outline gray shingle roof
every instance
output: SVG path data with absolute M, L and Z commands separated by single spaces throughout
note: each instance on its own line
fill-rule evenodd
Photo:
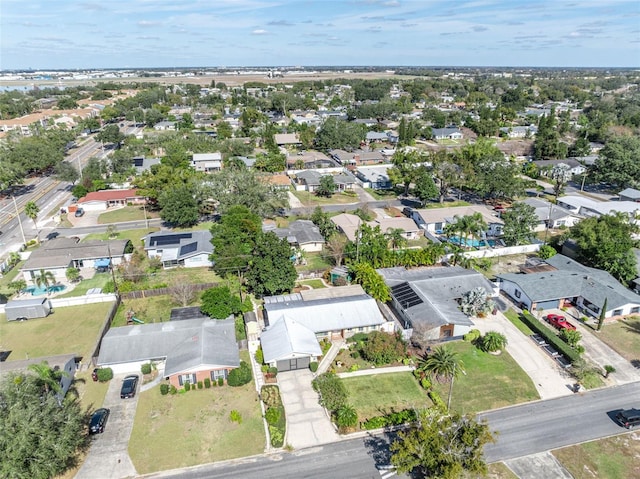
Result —
M 109 250 L 112 257 L 122 257 L 129 240 L 115 240 L 103 241 L 99 240 L 80 242 L 72 238 L 57 238 L 43 243 L 41 247 L 33 251 L 21 269 L 22 271 L 67 267 L 74 260 L 91 260 L 105 258 L 109 258 Z
M 260 334 L 260 341 L 263 349 L 264 359 L 266 363 L 292 357 L 294 355 L 300 355 L 321 356 L 322 352 L 314 332 L 310 329 L 284 314 L 265 330 Z
M 291 222 L 287 228 L 276 228 L 272 230 L 279 238 L 287 238 L 290 243 L 301 245 L 312 243 L 324 243 L 325 241 L 324 237 L 320 234 L 319 228 L 310 220 L 298 220 Z
M 582 297 L 596 306 L 602 306 L 607 298 L 607 310 L 613 310 L 630 303 L 640 304 L 640 296 L 626 288 L 617 281 L 607 272 L 593 268 L 587 267 L 563 255 L 558 254 L 544 261 L 555 267 L 557 271 L 524 274 L 512 273 L 497 275 L 498 278 L 512 282 L 518 285 L 523 292 L 527 296 L 534 302 L 541 302 L 565 298 Z
M 210 367 L 239 367 L 239 353 L 236 341 L 234 320 L 230 318 L 225 320 L 196 319 L 113 328 L 109 330 L 102 341 L 97 365 L 106 365 L 166 358 L 165 376 L 187 371 L 193 371 Z
M 406 284 L 422 302 L 411 306 L 399 305 L 406 313 L 413 324 L 422 324 L 432 328 L 450 324 L 465 325 L 469 326 L 474 324 L 465 314 L 460 311 L 458 300 L 463 294 L 476 288 L 484 288 L 489 295 L 493 295 L 493 285 L 481 273 L 455 266 L 453 267 L 440 267 L 418 268 L 408 270 L 403 267 L 377 269 L 389 287 Z

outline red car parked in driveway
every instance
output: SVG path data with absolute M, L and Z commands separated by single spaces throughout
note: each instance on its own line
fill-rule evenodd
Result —
M 553 326 L 558 329 L 563 330 L 563 329 L 568 330 L 576 330 L 575 326 L 567 321 L 565 317 L 560 315 L 554 314 L 548 314 L 544 319 Z

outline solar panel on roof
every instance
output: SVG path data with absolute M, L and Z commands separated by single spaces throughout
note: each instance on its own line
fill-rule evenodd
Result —
M 150 237 L 150 246 L 162 246 L 166 245 L 177 244 L 183 239 L 190 239 L 193 235 L 190 233 L 184 233 L 180 234 L 164 235 L 154 236 Z
M 180 249 L 179 255 L 182 256 L 186 254 L 188 254 L 197 250 L 197 242 L 193 242 L 182 246 Z
M 144 158 L 136 157 L 138 158 L 133 158 L 133 162 L 135 167 L 142 167 L 144 163 Z
M 401 305 L 406 309 L 417 305 L 423 303 L 423 301 L 416 293 L 407 282 L 391 287 L 391 293 L 394 299 Z

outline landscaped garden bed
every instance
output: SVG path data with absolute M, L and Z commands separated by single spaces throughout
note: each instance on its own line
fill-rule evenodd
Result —
M 274 385 L 264 385 L 261 390 L 261 398 L 265 406 L 265 418 L 268 424 L 271 446 L 278 448 L 283 446 L 286 429 L 286 421 L 285 412 L 278 386 Z

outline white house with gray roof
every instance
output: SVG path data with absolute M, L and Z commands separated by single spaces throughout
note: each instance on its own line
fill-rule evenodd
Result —
M 470 331 L 474 324 L 472 320 L 460 310 L 460 300 L 465 293 L 478 288 L 484 289 L 489 297 L 497 295 L 496 287 L 477 271 L 454 266 L 455 267 L 430 267 L 407 269 L 403 267 L 383 268 L 377 270 L 391 290 L 393 308 L 398 316 L 399 321 L 403 325 L 405 338 L 418 333 L 422 339 L 436 340 L 462 336 Z
M 572 227 L 582 219 L 582 217 L 562 207 L 545 200 L 538 198 L 528 198 L 522 201 L 522 202 L 534 208 L 536 217 L 539 219 L 534 231 L 544 231 L 547 227 L 551 228 Z
M 179 388 L 187 381 L 193 384 L 208 378 L 212 381 L 221 378 L 226 379 L 230 370 L 239 367 L 240 361 L 235 332 L 235 321 L 231 317 L 225 320 L 204 319 L 200 318 L 112 328 L 106 334 L 102 340 L 97 365 L 101 367 L 111 367 L 116 374 L 139 372 L 141 365 L 152 361 L 158 363 L 158 368 L 171 384 Z
M 298 248 L 306 252 L 317 252 L 322 251 L 325 240 L 321 234 L 319 229 L 311 220 L 297 220 L 292 222 L 285 228 L 277 228 L 269 224 L 262 226 L 263 231 L 272 231 L 280 238 L 286 238 L 290 245 L 295 248 Z
M 163 231 L 150 234 L 144 237 L 144 248 L 149 258 L 157 257 L 161 259 L 164 268 L 168 268 L 180 266 L 187 267 L 210 267 L 212 264 L 209 257 L 213 251 L 213 246 L 211 242 L 212 236 L 210 230 L 198 230 L 190 232 L 171 232 Z
M 392 167 L 392 165 L 380 165 L 376 166 L 359 166 L 355 172 L 356 176 L 363 188 L 370 188 L 376 190 L 387 190 L 392 188 L 393 184 L 388 174 L 388 169 Z
M 579 195 L 569 195 L 559 197 L 557 201 L 558 205 L 582 216 L 587 217 L 595 216 L 598 217 L 602 215 L 621 213 L 627 216 L 636 223 L 640 222 L 640 203 L 629 201 L 598 201 Z
M 276 367 L 281 371 L 293 370 L 307 368 L 311 361 L 316 361 L 322 354 L 315 332 L 299 322 L 289 317 L 285 314 L 262 332 L 260 339 L 265 364 Z
M 497 275 L 501 290 L 527 310 L 543 310 L 559 308 L 571 303 L 591 317 L 599 317 L 606 299 L 607 306 L 604 318 L 613 319 L 640 314 L 640 295 L 626 288 L 605 271 L 585 266 L 564 255 L 558 254 L 544 261 L 549 267 L 537 272 L 523 273 L 508 273 Z

